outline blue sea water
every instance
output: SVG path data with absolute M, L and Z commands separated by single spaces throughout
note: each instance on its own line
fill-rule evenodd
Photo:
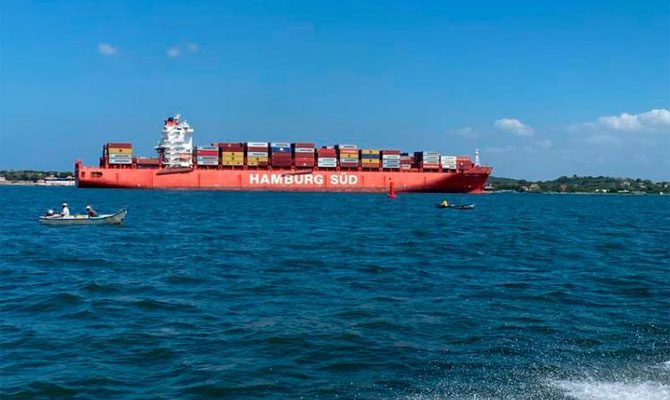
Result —
M 440 195 L 402 194 L 393 201 L 382 195 L 109 190 L 79 190 L 71 188 L 0 187 L 0 398 L 167 399 L 234 398 L 249 399 L 670 399 L 670 196 L 533 195 L 448 195 L 451 202 L 476 202 L 477 208 L 471 211 L 434 209 Z M 37 224 L 37 215 L 65 201 L 78 213 L 89 203 L 104 212 L 130 206 L 125 226 L 118 227 L 48 227 Z

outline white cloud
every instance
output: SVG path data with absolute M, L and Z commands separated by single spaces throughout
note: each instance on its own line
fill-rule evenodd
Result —
M 118 48 L 106 43 L 99 43 L 97 47 L 99 53 L 105 56 L 112 56 L 117 54 L 118 52 Z
M 539 149 L 543 150 L 547 150 L 553 147 L 553 143 L 552 141 L 548 139 L 543 139 L 545 140 L 540 140 L 535 142 L 535 146 Z
M 499 147 L 488 147 L 483 149 L 483 152 L 486 153 L 496 154 L 497 153 L 507 153 L 516 152 L 516 148 L 515 147 L 510 145 L 505 145 L 507 146 Z
M 198 44 L 194 43 L 190 42 L 192 43 L 187 43 L 186 47 L 189 52 L 192 53 L 196 53 L 199 51 L 200 47 Z
M 647 112 L 636 114 L 623 113 L 617 116 L 604 116 L 599 118 L 595 121 L 574 125 L 570 128 L 573 130 L 588 130 L 618 132 L 659 132 L 670 133 L 670 110 L 666 109 L 654 109 Z
M 179 47 L 175 46 L 174 47 L 170 47 L 166 52 L 167 56 L 171 58 L 176 58 L 180 56 L 181 55 L 181 51 Z
M 616 145 L 621 143 L 621 140 L 611 135 L 599 134 L 598 135 L 594 135 L 587 138 L 586 140 L 588 143 L 600 145 L 607 145 L 611 144 Z
M 502 131 L 511 133 L 515 134 L 519 136 L 528 136 L 533 135 L 534 131 L 533 128 L 528 125 L 523 124 L 519 119 L 513 119 L 504 118 L 495 121 L 493 126 Z
M 465 127 L 455 131 L 456 134 L 463 137 L 473 139 L 478 137 L 478 134 L 470 127 Z
M 194 54 L 200 51 L 200 47 L 197 43 L 190 42 L 180 45 L 175 45 L 167 49 L 166 53 L 169 58 L 175 58 L 183 56 L 189 54 Z

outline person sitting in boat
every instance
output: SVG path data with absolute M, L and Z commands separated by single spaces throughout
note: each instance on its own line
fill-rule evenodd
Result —
M 69 207 L 67 203 L 63 203 L 62 206 L 62 210 L 60 214 L 61 217 L 69 217 L 70 215 Z
M 441 206 L 442 207 L 448 207 L 449 204 L 447 200 L 446 199 L 442 201 Z
M 97 217 L 98 215 L 98 213 L 89 205 L 87 205 L 86 208 L 87 213 L 88 217 Z

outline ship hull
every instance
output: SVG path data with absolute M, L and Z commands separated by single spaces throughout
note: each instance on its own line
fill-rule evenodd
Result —
M 117 168 L 86 167 L 79 163 L 75 166 L 77 186 L 81 188 L 121 188 L 166 189 L 223 190 L 234 191 L 293 191 L 316 192 L 387 192 L 392 183 L 397 192 L 470 193 L 480 193 L 491 171 L 490 167 L 475 167 L 465 171 L 440 172 L 406 171 L 320 170 L 288 170 L 240 169 L 236 170 L 218 169 L 185 169 L 179 170 L 157 169 Z

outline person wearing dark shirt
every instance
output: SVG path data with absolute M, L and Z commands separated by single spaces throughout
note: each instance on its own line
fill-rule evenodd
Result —
M 98 213 L 89 205 L 87 205 L 86 208 L 87 213 L 88 217 L 97 217 L 98 215 Z

